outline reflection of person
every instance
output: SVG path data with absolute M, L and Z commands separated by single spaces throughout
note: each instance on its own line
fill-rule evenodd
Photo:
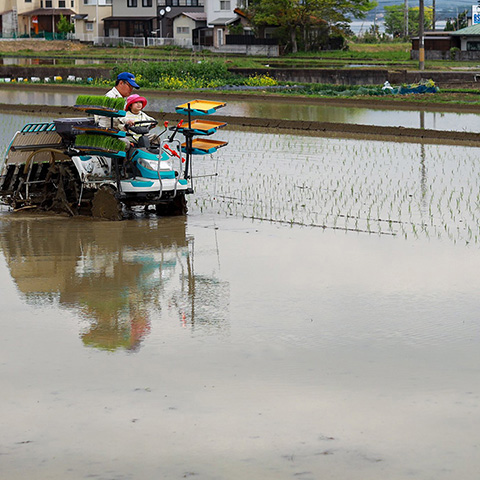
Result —
M 128 97 L 125 105 L 126 116 L 120 120 L 120 125 L 129 125 L 131 126 L 138 122 L 156 122 L 156 120 L 145 113 L 143 110 L 147 104 L 147 100 L 143 97 L 137 94 L 133 94 Z M 139 139 L 141 135 L 137 133 L 131 134 L 135 140 Z M 153 123 L 149 126 L 152 128 L 156 125 Z M 148 127 L 148 124 L 143 125 Z
M 106 97 L 113 98 L 125 98 L 129 97 L 132 93 L 133 89 L 140 89 L 139 85 L 135 81 L 135 76 L 131 73 L 127 72 L 123 72 L 118 74 L 115 86 L 105 94 Z M 97 121 L 99 125 L 106 128 L 110 128 L 112 125 L 111 119 L 108 117 L 99 117 Z M 120 130 L 120 124 L 119 119 L 115 118 L 113 121 L 113 127 Z

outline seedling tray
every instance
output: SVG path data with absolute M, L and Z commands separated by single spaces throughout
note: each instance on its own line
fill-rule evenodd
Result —
M 220 148 L 225 146 L 229 143 L 225 141 L 203 139 L 194 139 L 192 142 L 192 148 L 191 153 L 197 155 L 201 155 L 210 154 L 216 152 Z M 182 143 L 182 151 L 186 154 L 186 143 Z
M 79 151 L 84 155 L 91 155 L 102 156 L 111 158 L 124 159 L 126 156 L 126 152 L 124 151 L 105 149 L 99 147 L 85 146 L 77 146 L 77 144 L 74 148 Z
M 223 107 L 227 104 L 223 102 L 210 101 L 204 100 L 194 100 L 181 105 L 176 107 L 176 112 L 183 115 L 188 115 L 189 112 L 192 115 L 206 115 L 214 113 L 219 108 Z
M 84 133 L 93 134 L 100 134 L 118 138 L 122 138 L 126 136 L 126 132 L 115 130 L 117 129 L 106 128 L 98 126 L 74 126 L 73 130 L 75 134 L 80 134 Z
M 76 105 L 73 107 L 77 110 L 83 111 L 87 113 L 101 116 L 112 117 L 116 118 L 117 117 L 125 117 L 126 113 L 124 110 L 118 110 L 107 107 L 91 105 Z
M 200 119 L 195 119 L 190 122 L 190 125 L 186 124 L 178 128 L 178 131 L 183 132 L 189 132 L 195 135 L 210 135 L 216 132 L 218 128 L 223 128 L 228 124 L 224 122 L 219 122 L 211 121 Z

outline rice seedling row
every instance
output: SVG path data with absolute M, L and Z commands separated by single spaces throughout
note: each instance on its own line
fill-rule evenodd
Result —
M 478 243 L 480 234 L 480 166 L 477 160 L 477 148 L 448 146 L 306 137 L 290 135 L 230 131 L 223 133 L 230 147 L 223 150 L 214 158 L 205 157 L 196 161 L 198 176 L 219 172 L 218 178 L 214 183 L 205 178 L 197 178 L 198 191 L 202 192 L 192 203 L 192 211 L 207 212 L 288 224 L 410 237 L 430 237 L 447 238 L 454 242 Z

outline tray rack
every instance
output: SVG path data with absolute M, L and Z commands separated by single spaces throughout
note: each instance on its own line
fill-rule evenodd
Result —
M 98 105 L 74 105 L 75 109 L 90 114 L 111 118 L 111 128 L 107 128 L 95 126 L 90 126 L 78 128 L 79 133 L 85 133 L 118 138 L 124 138 L 126 133 L 118 130 L 113 127 L 113 118 L 126 117 L 126 111 Z M 96 155 L 111 158 L 114 164 L 117 186 L 118 191 L 121 192 L 120 170 L 119 161 L 123 161 L 126 157 L 126 152 L 121 150 L 114 150 L 93 146 L 80 146 L 76 145 L 75 148 L 84 155 Z
M 200 119 L 192 120 L 192 116 L 200 116 L 209 115 L 216 112 L 220 108 L 224 107 L 226 103 L 222 102 L 202 100 L 194 100 L 175 107 L 176 112 L 188 116 L 187 123 L 176 127 L 172 127 L 172 130 L 181 132 L 185 137 L 185 141 L 181 146 L 182 151 L 186 154 L 184 177 L 185 179 L 192 178 L 192 155 L 203 155 L 216 152 L 220 148 L 229 143 L 225 141 L 205 139 L 194 139 L 193 136 L 200 136 L 205 137 L 213 134 L 220 128 L 226 127 L 227 123 Z
M 222 102 L 203 100 L 194 100 L 181 105 L 180 105 L 175 108 L 176 112 L 183 115 L 195 116 L 208 115 L 215 113 L 218 108 L 224 107 L 227 103 Z

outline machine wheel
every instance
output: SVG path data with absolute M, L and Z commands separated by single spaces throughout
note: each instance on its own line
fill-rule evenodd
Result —
M 188 209 L 185 194 L 175 196 L 172 200 L 167 203 L 163 203 L 155 205 L 157 215 L 164 216 L 178 216 L 187 215 Z
M 102 185 L 94 195 L 92 203 L 92 216 L 98 218 L 117 221 L 123 219 L 122 210 L 122 206 L 119 200 L 116 198 L 114 190 Z
M 51 166 L 45 180 L 44 189 L 41 201 L 41 208 L 57 212 L 64 212 L 73 216 L 78 214 L 78 210 L 77 203 L 79 198 L 80 188 L 80 179 L 76 170 L 73 164 L 66 162 L 58 162 Z

